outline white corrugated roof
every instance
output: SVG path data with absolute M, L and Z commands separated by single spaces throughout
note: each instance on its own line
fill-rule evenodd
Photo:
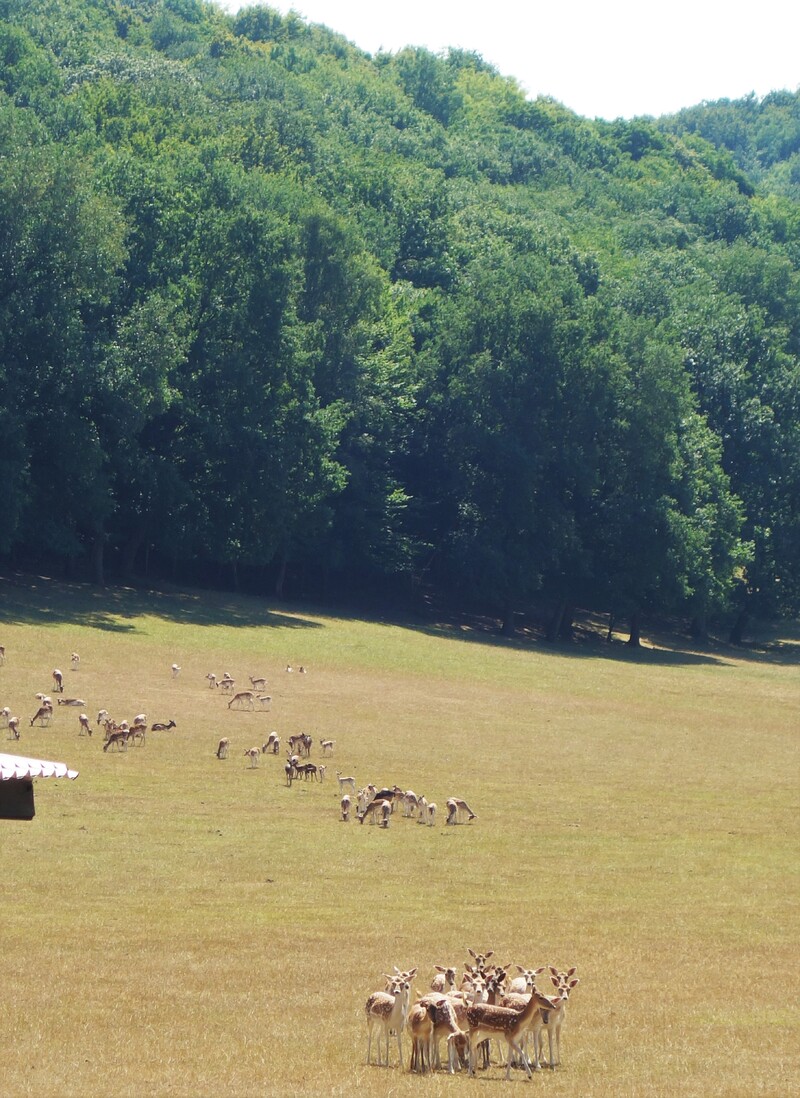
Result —
M 8 754 L 0 753 L 0 780 L 42 777 L 67 777 L 71 779 L 77 778 L 79 772 L 68 768 L 65 763 L 30 758 Z

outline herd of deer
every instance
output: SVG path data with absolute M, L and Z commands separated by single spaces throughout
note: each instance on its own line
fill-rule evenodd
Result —
M 488 963 L 493 951 L 480 955 L 469 949 L 473 962 L 466 965 L 457 988 L 458 969 L 436 965 L 430 991 L 410 1003 L 411 987 L 418 968 L 402 971 L 395 967 L 394 975 L 384 974 L 385 988 L 370 995 L 365 1006 L 368 1033 L 367 1064 L 372 1063 L 373 1031 L 377 1030 L 377 1065 L 389 1065 L 390 1035 L 397 1040 L 399 1064 L 403 1065 L 402 1035 L 407 1030 L 412 1044 L 408 1071 L 421 1073 L 443 1069 L 440 1047 L 443 1038 L 447 1043 L 447 1069 L 451 1074 L 464 1068 L 473 1076 L 478 1068 L 490 1067 L 492 1040 L 505 1047 L 506 1080 L 510 1078 L 511 1067 L 523 1068 L 529 1077 L 543 1065 L 543 1034 L 547 1031 L 549 1046 L 548 1066 L 553 1070 L 560 1062 L 560 1038 L 570 994 L 579 982 L 575 966 L 563 972 L 552 966 L 529 969 L 519 965 L 492 966 Z M 535 978 L 547 972 L 555 992 L 545 996 L 535 987 Z M 511 980 L 509 973 L 513 966 L 519 975 Z M 381 1058 L 382 1036 L 385 1056 Z
M 168 731 L 178 726 L 174 720 L 148 724 L 146 715 L 142 713 L 135 716 L 132 721 L 123 720 L 116 723 L 105 708 L 98 712 L 96 724 L 104 730 L 103 751 L 115 745 L 118 750 L 125 750 L 129 744 L 144 743 L 148 729 L 155 731 Z M 38 702 L 38 708 L 29 721 L 30 726 L 49 727 L 54 713 L 53 698 L 39 691 L 35 696 Z M 9 738 L 20 740 L 20 718 L 11 714 L 10 707 L 0 708 L 0 718 L 9 730 Z M 78 734 L 92 736 L 94 730 L 87 712 L 81 712 L 78 717 Z M 82 698 L 58 696 L 57 706 L 85 709 L 86 703 Z M 51 672 L 54 692 L 59 695 L 64 694 L 64 674 L 58 667 Z M 80 655 L 72 652 L 71 661 L 72 670 L 78 670 L 80 663 Z M 0 645 L 1 662 L 5 662 L 5 649 Z M 173 665 L 173 678 L 177 665 Z

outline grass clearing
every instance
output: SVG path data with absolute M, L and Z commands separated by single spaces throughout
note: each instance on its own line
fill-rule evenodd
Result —
M 396 1069 L 366 1068 L 365 1000 L 393 965 L 421 968 L 415 988 L 425 990 L 436 964 L 461 964 L 469 946 L 524 965 L 577 965 L 580 978 L 564 1029 L 562 1068 L 507 1084 L 557 1096 L 786 1095 L 800 1089 L 798 1014 L 798 822 L 800 687 L 796 637 L 756 654 L 654 648 L 635 657 L 601 644 L 562 651 L 416 624 L 364 621 L 215 594 L 150 595 L 18 580 L 0 583 L 0 638 L 9 656 L 0 670 L 0 702 L 22 717 L 22 740 L 3 750 L 65 761 L 81 772 L 77 781 L 38 781 L 33 822 L 1 822 L 3 979 L 0 1010 L 3 1097 L 347 1095 L 365 1086 L 382 1094 L 492 1094 L 505 1071 L 497 1064 L 477 1078 L 416 1078 Z M 77 710 L 58 708 L 50 729 L 28 728 L 37 690 L 51 692 L 50 671 L 63 669 L 66 693 L 86 699 L 86 712 L 177 720 L 177 731 L 148 734 L 146 747 L 103 754 L 100 736 L 78 737 Z M 395 817 L 389 830 L 339 822 L 336 770 L 421 791 L 441 806 L 435 829 Z M 243 750 L 264 742 L 270 729 L 337 740 L 325 783 L 284 786 L 282 753 L 249 770 Z M 248 675 L 268 675 L 271 713 L 233 712 L 203 677 L 225 669 L 246 688 Z M 444 802 L 452 793 L 465 797 L 480 815 L 472 825 L 444 828 Z M 227 762 L 213 756 L 222 734 L 233 741 Z M 286 664 L 308 666 L 308 675 L 286 674 Z M 71 651 L 81 653 L 80 670 L 70 670 Z

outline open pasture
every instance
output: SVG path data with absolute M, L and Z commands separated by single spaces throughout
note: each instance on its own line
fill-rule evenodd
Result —
M 0 669 L 0 703 L 20 716 L 21 739 L 0 750 L 63 761 L 81 772 L 77 781 L 37 781 L 35 820 L 1 823 L 3 969 L 0 999 L 0 1093 L 6 1098 L 313 1095 L 487 1095 L 508 1087 L 548 1096 L 787 1095 L 800 1089 L 798 1013 L 798 821 L 800 681 L 796 639 L 762 651 L 655 649 L 636 654 L 601 644 L 562 648 L 504 642 L 427 624 L 356 620 L 216 594 L 150 595 L 21 581 L 0 583 L 0 639 L 8 657 Z M 390 1068 L 366 1067 L 365 1001 L 387 972 L 419 966 L 415 991 L 426 991 L 436 965 L 464 965 L 468 948 L 493 951 L 501 964 L 576 966 L 581 982 L 570 1001 L 559 1069 L 505 1082 L 498 1063 L 475 1078 L 410 1076 L 392 1047 Z M 414 789 L 440 805 L 435 828 L 394 816 L 388 829 L 340 822 L 336 769 L 357 779 Z M 64 671 L 65 695 L 84 698 L 93 723 L 100 707 L 118 717 L 178 724 L 125 751 L 102 751 L 102 735 L 79 736 L 78 710 L 57 706 L 49 728 L 29 727 L 38 691 L 53 694 L 51 670 Z M 284 750 L 252 767 L 243 752 L 266 741 L 270 731 L 313 735 L 312 761 L 320 762 L 319 739 L 336 740 L 324 783 L 284 783 Z M 271 710 L 235 711 L 204 676 L 227 671 L 246 689 L 249 677 L 266 676 Z M 456 793 L 479 814 L 471 824 L 444 827 L 444 801 Z M 227 760 L 214 755 L 222 735 L 232 742 Z

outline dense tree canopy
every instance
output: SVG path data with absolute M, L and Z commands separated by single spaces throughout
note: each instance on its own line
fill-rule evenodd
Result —
M 186 576 L 297 591 L 422 580 L 495 612 L 510 630 L 516 612 L 545 606 L 555 636 L 575 604 L 625 613 L 635 626 L 642 613 L 682 613 L 701 630 L 712 616 L 798 612 L 800 592 L 800 99 L 794 92 L 693 107 L 672 118 L 609 123 L 581 119 L 546 97 L 533 100 L 474 53 L 412 49 L 369 57 L 329 30 L 257 5 L 231 16 L 199 0 L 0 0 L 0 478 L 3 506 L 0 553 L 16 563 L 53 562 L 128 576 L 151 566 Z

